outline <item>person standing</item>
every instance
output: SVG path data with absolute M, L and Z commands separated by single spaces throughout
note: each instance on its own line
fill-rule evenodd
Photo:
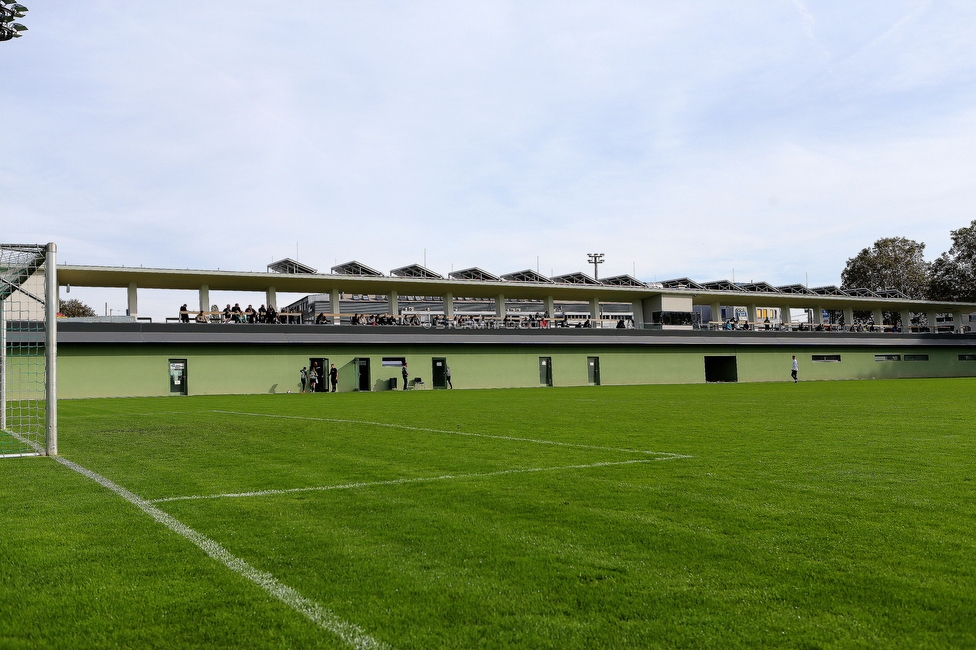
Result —
M 404 360 L 402 367 L 403 390 L 407 390 L 407 384 L 409 375 L 408 373 L 407 364 Z
M 447 385 L 449 389 L 453 389 L 451 378 L 451 371 L 449 365 L 445 364 L 445 378 Z
M 306 368 L 307 367 L 303 367 L 300 372 L 301 386 L 301 393 L 306 393 L 306 387 L 308 380 L 308 372 Z
M 329 372 L 329 376 L 331 384 L 331 392 L 337 392 L 338 375 L 338 371 L 335 365 L 336 364 L 332 364 Z
M 317 362 L 313 362 L 312 366 L 310 370 L 310 392 L 312 393 L 316 392 L 319 378 L 319 369 L 317 365 Z
M 794 354 L 792 357 L 792 364 L 791 375 L 794 381 L 794 383 L 798 383 L 798 363 L 797 359 Z

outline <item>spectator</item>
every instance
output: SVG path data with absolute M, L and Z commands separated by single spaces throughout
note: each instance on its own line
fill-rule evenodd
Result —
M 179 319 L 180 317 L 180 322 L 187 323 L 189 322 L 189 313 L 187 304 L 185 304 L 180 307 L 180 312 Z

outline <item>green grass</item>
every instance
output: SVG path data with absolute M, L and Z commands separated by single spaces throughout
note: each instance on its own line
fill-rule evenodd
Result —
M 976 447 L 973 379 L 468 391 L 436 391 L 69 401 L 60 403 L 60 453 L 147 499 L 453 476 L 447 479 L 246 497 L 160 502 L 158 507 L 256 567 L 396 648 L 874 647 L 976 647 Z M 48 458 L 0 461 L 0 647 L 344 647 L 334 637 L 101 486 Z M 497 472 L 662 458 L 627 450 L 646 450 L 691 456 L 637 463 L 519 473 Z M 556 445 L 459 433 L 571 443 Z M 284 415 L 288 418 L 253 417 L 218 411 Z

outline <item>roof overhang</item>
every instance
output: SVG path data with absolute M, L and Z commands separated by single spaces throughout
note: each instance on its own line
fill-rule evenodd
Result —
M 142 289 L 198 290 L 205 285 L 211 290 L 261 292 L 273 287 L 277 292 L 300 293 L 328 293 L 333 290 L 358 294 L 387 295 L 392 292 L 402 295 L 440 296 L 450 294 L 456 297 L 490 298 L 502 295 L 507 298 L 541 300 L 551 296 L 555 299 L 587 301 L 594 298 L 604 302 L 633 302 L 656 295 L 691 297 L 693 304 L 755 305 L 765 307 L 778 307 L 869 310 L 880 308 L 886 311 L 941 312 L 976 312 L 976 303 L 959 303 L 871 297 L 771 294 L 756 292 L 593 285 L 421 278 L 351 276 L 332 274 L 288 274 L 257 272 L 163 269 L 93 266 L 62 265 L 57 267 L 59 285 L 126 288 L 132 285 Z

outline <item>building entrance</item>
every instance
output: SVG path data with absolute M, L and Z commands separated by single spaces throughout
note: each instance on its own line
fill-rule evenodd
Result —
M 737 365 L 735 356 L 704 356 L 706 382 L 737 382 Z
M 432 387 L 435 389 L 443 389 L 447 388 L 446 375 L 446 366 L 447 368 L 446 358 L 432 358 Z
M 552 364 L 551 357 L 539 357 L 540 386 L 547 386 L 551 387 L 553 385 L 552 370 Z
M 169 359 L 170 386 L 170 395 L 187 395 L 187 359 Z
M 329 358 L 310 358 L 308 367 L 310 379 L 312 371 L 316 372 L 317 380 L 315 392 L 329 392 L 328 382 Z M 312 390 L 310 385 L 309 390 Z
M 357 391 L 368 392 L 371 390 L 370 370 L 370 358 L 358 358 L 355 360 L 357 373 Z
M 600 362 L 599 357 L 587 357 L 588 385 L 600 385 Z

